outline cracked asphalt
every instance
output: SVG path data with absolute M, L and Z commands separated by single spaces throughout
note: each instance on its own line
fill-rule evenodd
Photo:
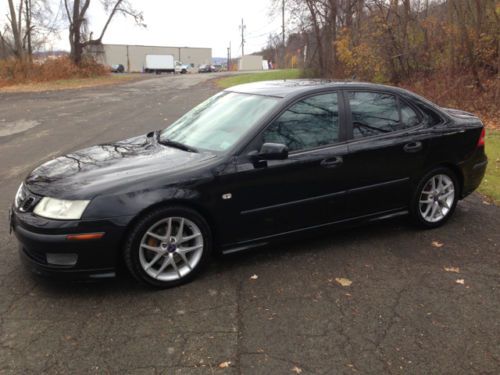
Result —
M 195 282 L 173 289 L 154 292 L 138 285 L 127 275 L 97 283 L 63 283 L 38 278 L 25 271 L 18 260 L 16 240 L 7 231 L 7 210 L 21 180 L 35 166 L 53 156 L 90 145 L 129 137 L 166 126 L 190 108 L 217 91 L 209 75 L 162 76 L 112 87 L 29 94 L 0 94 L 0 374 L 7 374 L 344 374 L 500 374 L 500 208 L 486 203 L 476 193 L 460 203 L 453 219 L 443 228 L 420 232 L 403 218 L 325 234 L 214 260 Z M 351 286 L 340 286 L 335 278 L 346 278 L 352 281 Z

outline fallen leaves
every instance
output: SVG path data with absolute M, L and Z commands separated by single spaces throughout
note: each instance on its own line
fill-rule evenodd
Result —
M 221 368 L 221 369 L 230 367 L 231 363 L 230 361 L 226 361 L 221 363 L 217 366 L 220 368 Z
M 451 266 L 447 267 L 445 265 L 444 270 L 447 272 L 459 273 L 460 272 L 460 268 L 459 267 L 455 267 Z
M 335 281 L 340 285 L 344 287 L 347 287 L 351 285 L 352 283 L 352 281 L 346 278 L 335 278 Z
M 296 366 L 295 366 L 290 370 L 293 372 L 297 374 L 301 374 L 302 373 L 302 369 Z
M 441 242 L 437 241 L 433 241 L 432 244 L 433 247 L 440 248 L 444 246 L 445 245 Z
M 258 279 L 258 275 L 255 274 L 251 276 L 250 279 L 253 280 L 257 280 Z

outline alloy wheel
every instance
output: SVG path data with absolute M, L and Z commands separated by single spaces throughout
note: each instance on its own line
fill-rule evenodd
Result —
M 419 208 L 422 218 L 429 223 L 436 223 L 444 219 L 449 213 L 453 206 L 455 198 L 455 189 L 453 181 L 450 177 L 445 174 L 438 174 L 431 177 L 425 184 L 421 192 L 419 200 Z
M 146 231 L 141 240 L 139 251 L 139 259 L 142 269 L 151 277 L 160 281 L 175 281 L 185 277 L 195 269 L 203 255 L 204 247 L 203 236 L 199 227 L 192 221 L 183 217 L 168 217 L 156 222 Z

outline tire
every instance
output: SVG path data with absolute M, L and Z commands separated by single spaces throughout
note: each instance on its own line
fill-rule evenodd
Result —
M 204 267 L 208 260 L 212 249 L 212 238 L 210 229 L 205 219 L 194 210 L 179 206 L 158 208 L 140 218 L 125 241 L 123 253 L 125 263 L 132 276 L 142 283 L 158 288 L 167 288 L 177 286 L 188 282 L 194 279 Z M 182 233 L 178 234 L 181 227 Z
M 440 167 L 432 170 L 422 177 L 413 194 L 410 206 L 410 213 L 414 222 L 421 227 L 430 229 L 439 227 L 445 223 L 454 213 L 460 194 L 460 189 L 457 177 L 454 172 L 449 169 L 444 167 Z

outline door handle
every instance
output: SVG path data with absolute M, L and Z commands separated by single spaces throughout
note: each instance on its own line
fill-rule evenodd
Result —
M 415 142 L 412 142 L 405 144 L 403 148 L 405 152 L 410 153 L 414 153 L 419 151 L 422 150 L 423 147 L 421 142 L 419 141 Z
M 342 164 L 343 162 L 343 158 L 340 156 L 324 159 L 320 163 L 322 167 L 329 168 L 333 168 L 338 166 Z

